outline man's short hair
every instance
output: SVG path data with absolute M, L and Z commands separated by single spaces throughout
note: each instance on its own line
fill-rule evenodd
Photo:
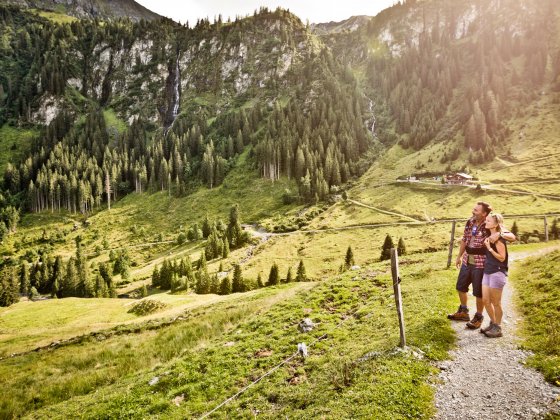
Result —
M 478 205 L 482 206 L 483 210 L 487 215 L 491 213 L 493 209 L 492 208 L 490 204 L 482 201 L 478 202 L 477 201 L 477 206 Z

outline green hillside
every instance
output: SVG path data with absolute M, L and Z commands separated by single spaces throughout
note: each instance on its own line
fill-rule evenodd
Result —
M 79 19 L 69 10 L 44 11 L 0 4 L 0 350 L 0 418 L 198 418 L 287 359 L 276 370 L 216 412 L 212 418 L 349 418 L 431 418 L 434 414 L 435 362 L 447 359 L 456 339 L 444 315 L 456 306 L 455 267 L 446 268 L 452 223 L 456 223 L 453 254 L 476 201 L 489 201 L 519 238 L 509 249 L 517 257 L 558 245 L 560 237 L 560 17 L 553 1 L 403 1 L 370 18 L 364 16 L 344 22 L 311 27 L 286 10 L 262 8 L 250 16 L 229 21 L 201 19 L 194 28 L 167 20 Z M 542 321 L 557 303 L 550 287 L 558 257 L 530 261 L 512 271 L 525 311 L 527 347 L 536 353 L 530 363 L 556 382 L 556 326 Z M 399 338 L 389 261 L 382 260 L 382 246 L 390 240 L 399 249 L 408 351 L 395 350 Z M 445 178 L 458 172 L 473 177 L 467 184 L 451 185 Z M 310 334 L 299 332 L 296 325 L 308 316 L 317 326 Z M 302 341 L 309 347 L 309 358 L 292 357 Z

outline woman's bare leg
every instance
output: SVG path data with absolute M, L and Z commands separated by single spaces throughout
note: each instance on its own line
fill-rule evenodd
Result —
M 502 295 L 503 289 L 489 288 L 489 294 L 491 306 L 492 305 L 495 318 L 494 322 L 498 325 L 501 325 L 503 314 L 503 310 L 501 304 Z
M 494 290 L 489 287 L 489 286 L 484 285 L 482 286 L 483 302 L 486 310 L 491 322 L 495 324 L 495 313 L 493 305 L 492 307 L 491 294 L 491 290 Z

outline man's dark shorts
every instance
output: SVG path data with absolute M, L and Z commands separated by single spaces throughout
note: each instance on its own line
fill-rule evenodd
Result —
M 484 272 L 484 268 L 478 268 L 474 265 L 466 265 L 462 264 L 457 281 L 456 289 L 461 292 L 468 292 L 469 287 L 472 283 L 473 291 L 473 295 L 477 297 L 482 298 L 482 280 Z

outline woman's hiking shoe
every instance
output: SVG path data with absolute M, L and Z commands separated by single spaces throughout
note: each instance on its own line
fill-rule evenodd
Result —
M 484 318 L 483 315 L 477 314 L 475 314 L 472 319 L 468 322 L 467 322 L 466 326 L 470 329 L 477 329 L 481 327 L 482 323 Z
M 495 338 L 502 337 L 503 336 L 501 327 L 500 326 L 496 324 L 492 324 L 492 328 L 484 333 L 486 336 L 487 337 L 491 338 Z
M 468 314 L 468 309 L 464 309 L 460 305 L 456 313 L 450 314 L 447 315 L 447 318 L 451 320 L 460 321 L 469 321 L 470 319 L 469 312 Z
M 479 332 L 484 334 L 491 329 L 494 324 L 491 321 L 488 326 L 484 328 L 481 328 L 479 331 Z

